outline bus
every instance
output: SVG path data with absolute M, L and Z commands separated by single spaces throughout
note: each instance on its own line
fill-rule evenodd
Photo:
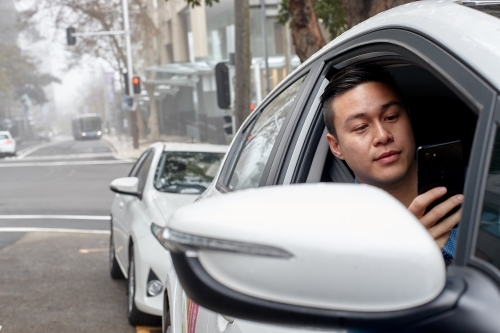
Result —
M 84 115 L 79 115 L 72 118 L 72 132 L 75 140 L 92 139 L 100 139 L 102 134 L 102 130 L 101 126 L 102 120 L 100 115 L 94 114 L 82 114 Z

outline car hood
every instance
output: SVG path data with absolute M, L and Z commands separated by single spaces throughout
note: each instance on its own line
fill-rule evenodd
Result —
M 175 210 L 186 205 L 193 203 L 199 195 L 197 194 L 184 194 L 168 193 L 156 192 L 152 197 L 153 204 L 156 209 L 158 214 L 162 215 L 162 219 L 156 219 L 155 223 L 161 226 L 165 226 L 171 215 Z

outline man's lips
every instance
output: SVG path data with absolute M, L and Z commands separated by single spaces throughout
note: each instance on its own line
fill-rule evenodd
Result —
M 394 151 L 390 150 L 392 151 L 385 152 L 376 158 L 375 161 L 381 162 L 384 163 L 389 163 L 394 161 L 398 159 L 400 154 L 400 152 L 398 151 Z

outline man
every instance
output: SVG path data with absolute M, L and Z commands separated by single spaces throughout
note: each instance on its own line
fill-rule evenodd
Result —
M 356 177 L 356 182 L 376 186 L 390 193 L 410 210 L 427 229 L 442 251 L 446 262 L 450 263 L 453 258 L 456 230 L 452 228 L 460 221 L 461 209 L 437 224 L 445 215 L 463 202 L 463 195 L 457 195 L 452 197 L 425 213 L 427 206 L 446 193 L 446 188 L 442 187 L 435 188 L 421 195 L 417 194 L 417 164 L 415 158 L 416 147 L 409 113 L 403 101 L 401 92 L 390 74 L 378 68 L 363 68 L 351 67 L 342 70 L 333 77 L 322 95 L 324 121 L 329 132 L 326 137 L 332 153 L 338 158 L 345 161 Z

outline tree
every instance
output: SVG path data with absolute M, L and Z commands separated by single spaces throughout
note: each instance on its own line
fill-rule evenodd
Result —
M 414 1 L 412 0 L 282 0 L 279 14 L 277 20 L 283 24 L 290 20 L 290 26 L 292 30 L 292 37 L 296 52 L 302 62 L 324 46 L 325 42 L 324 38 L 320 31 L 318 24 L 318 18 L 329 31 L 332 38 L 336 37 L 346 30 L 376 14 L 391 8 Z
M 21 27 L 26 28 L 39 24 L 49 16 L 52 20 L 57 31 L 64 31 L 67 27 L 72 26 L 79 32 L 115 31 L 123 30 L 122 0 L 32 0 L 27 9 L 20 12 L 19 20 Z M 77 37 L 77 43 L 69 48 L 68 68 L 78 67 L 87 56 L 103 59 L 120 73 L 126 68 L 126 57 L 123 37 L 118 35 L 95 37 Z M 139 52 L 143 52 L 147 47 L 148 39 L 142 38 L 144 33 L 154 34 L 158 31 L 145 11 L 140 0 L 133 0 L 129 3 L 131 22 L 131 34 L 132 42 Z
M 38 71 L 36 63 L 32 58 L 23 53 L 19 47 L 15 44 L 6 43 L 0 42 L 0 92 L 4 96 L 10 96 L 11 99 L 18 100 L 24 95 L 28 95 L 35 104 L 45 104 L 47 100 L 43 87 L 53 82 L 60 82 L 57 78 L 49 74 L 41 73 Z

